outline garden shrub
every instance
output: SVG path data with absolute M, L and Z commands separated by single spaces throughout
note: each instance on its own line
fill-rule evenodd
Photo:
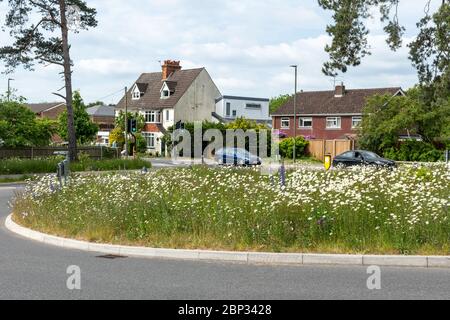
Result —
M 296 151 L 296 155 L 300 157 L 302 156 L 306 156 L 306 148 L 308 147 L 309 143 L 310 142 L 306 141 L 304 137 L 299 137 L 295 138 L 289 138 L 285 139 L 280 143 L 279 147 L 281 156 L 284 158 L 293 159 L 294 145 L 294 141 L 295 139 Z
M 435 162 L 440 161 L 444 159 L 444 152 L 435 148 L 432 144 L 424 142 L 416 141 L 408 141 L 402 143 L 396 148 L 391 148 L 387 150 L 384 154 L 385 157 L 393 160 L 400 161 L 430 162 Z

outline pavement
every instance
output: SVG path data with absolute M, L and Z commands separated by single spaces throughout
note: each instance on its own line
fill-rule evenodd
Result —
M 12 184 L 7 186 L 0 186 L 0 299 L 136 299 L 194 299 L 240 299 L 244 300 L 289 299 L 414 299 L 423 299 L 430 300 L 450 298 L 450 269 L 400 268 L 381 267 L 381 290 L 369 290 L 367 286 L 369 275 L 366 267 L 303 266 L 299 267 L 246 265 L 237 263 L 199 262 L 156 259 L 121 258 L 113 259 L 101 258 L 98 254 L 58 248 L 24 239 L 5 229 L 4 220 L 11 211 L 8 203 L 21 186 Z M 67 268 L 74 265 L 81 269 L 81 290 L 70 291 L 67 287 Z

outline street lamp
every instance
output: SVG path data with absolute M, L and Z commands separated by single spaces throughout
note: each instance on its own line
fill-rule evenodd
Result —
M 294 164 L 295 164 L 297 156 L 296 152 L 296 148 L 297 128 L 297 92 L 298 72 L 298 65 L 291 65 L 290 67 L 294 68 L 295 70 L 295 82 L 294 101 L 294 139 L 293 156 L 293 160 Z
M 8 78 L 8 84 L 7 97 L 7 101 L 10 102 L 11 84 L 10 86 L 10 83 L 12 81 L 14 81 L 14 79 L 10 78 Z

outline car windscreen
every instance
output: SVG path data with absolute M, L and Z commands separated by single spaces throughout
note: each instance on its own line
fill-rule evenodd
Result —
M 372 152 L 362 152 L 362 156 L 363 154 L 364 158 L 369 159 L 381 159 L 379 158 L 381 157 L 376 154 Z

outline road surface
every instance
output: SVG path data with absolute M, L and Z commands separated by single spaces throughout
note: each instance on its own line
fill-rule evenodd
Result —
M 450 270 L 446 269 L 382 268 L 381 279 L 382 290 L 368 290 L 367 285 L 367 269 L 362 267 L 318 267 L 252 266 L 228 263 L 209 263 L 171 260 L 127 258 L 113 259 L 98 258 L 96 254 L 58 248 L 24 239 L 6 230 L 4 226 L 4 220 L 11 210 L 8 204 L 16 191 L 16 187 L 2 185 L 0 191 L 0 299 L 183 299 L 241 299 L 245 300 L 252 299 L 450 299 Z M 67 268 L 74 265 L 81 269 L 81 290 L 70 291 L 67 287 Z

